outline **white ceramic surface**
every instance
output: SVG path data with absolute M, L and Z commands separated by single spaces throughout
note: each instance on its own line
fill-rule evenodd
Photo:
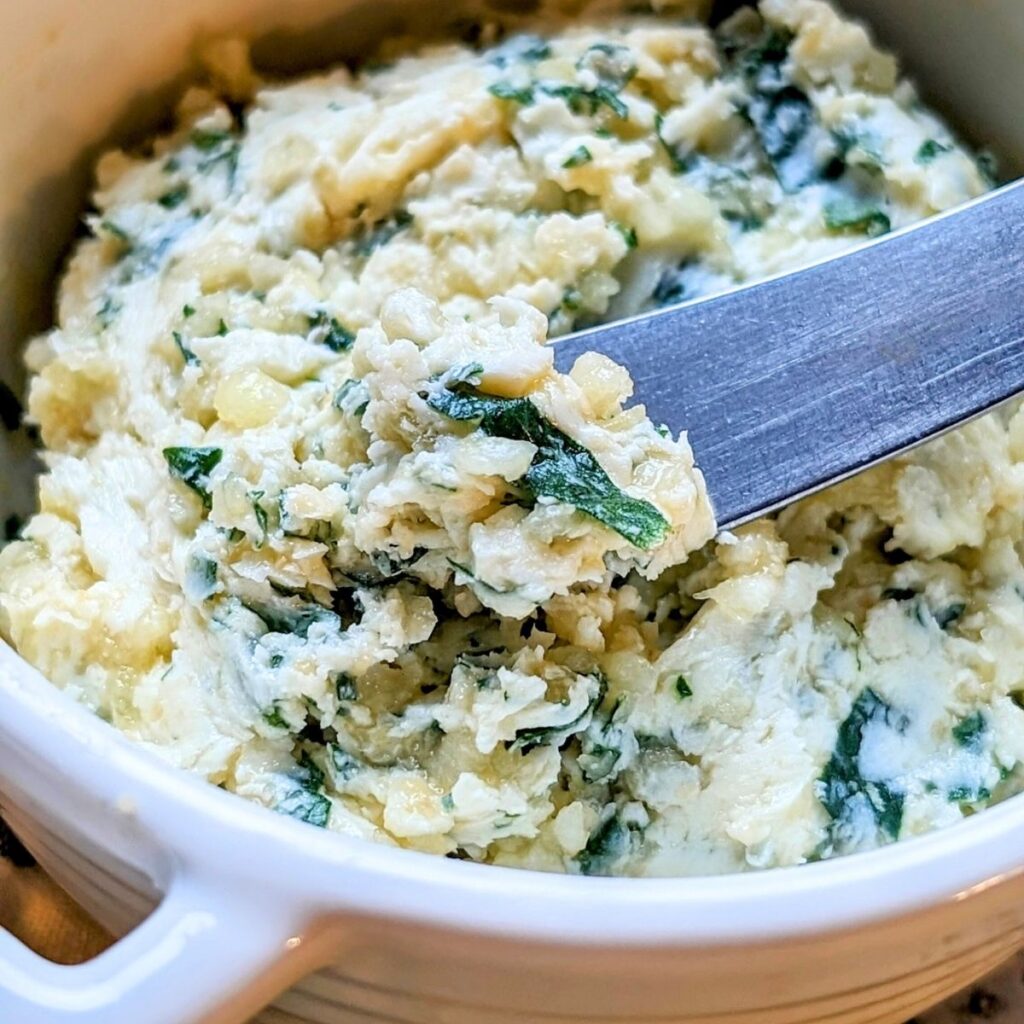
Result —
M 167 769 L 67 700 L 0 644 L 0 810 L 49 872 L 123 940 L 100 958 L 75 968 L 55 967 L 0 933 L 0 1024 L 233 1024 L 259 1012 L 260 1023 L 571 1024 L 895 1024 L 988 971 L 1024 940 L 1024 799 L 1017 799 L 954 828 L 875 853 L 796 869 L 738 877 L 672 880 L 565 878 L 483 867 L 345 840 L 271 814 Z M 186 0 L 164 5 L 130 0 L 0 0 L 0 377 L 18 383 L 17 344 L 45 319 L 47 283 L 81 206 L 87 153 L 104 135 L 140 136 L 172 93 L 167 84 L 186 67 L 190 41 L 226 29 L 271 36 L 261 51 L 286 66 L 358 51 L 369 37 L 396 25 L 401 11 L 433 23 L 456 16 L 458 4 L 391 0 Z M 1024 92 L 1024 5 L 1018 0 L 852 0 L 906 55 L 926 91 L 975 139 L 990 139 L 1014 163 L 1024 163 L 1024 121 L 1014 110 Z M 24 451 L 0 436 L 0 514 L 27 500 Z

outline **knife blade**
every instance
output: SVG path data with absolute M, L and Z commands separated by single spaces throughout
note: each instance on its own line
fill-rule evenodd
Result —
M 1024 390 L 1024 180 L 948 212 L 812 266 L 725 293 L 573 334 L 554 343 L 556 366 L 566 372 L 583 352 L 599 351 L 625 366 L 633 376 L 637 396 L 654 422 L 687 432 L 722 529 L 740 525 L 905 451 L 990 410 Z

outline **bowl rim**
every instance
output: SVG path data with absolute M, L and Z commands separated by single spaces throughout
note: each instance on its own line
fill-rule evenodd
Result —
M 38 774 L 28 761 L 42 762 L 84 796 L 99 797 L 112 819 L 129 814 L 182 871 L 233 879 L 240 887 L 280 879 L 273 889 L 310 917 L 338 915 L 385 918 L 504 939 L 584 947 L 686 948 L 774 942 L 832 933 L 964 900 L 1024 871 L 1024 799 L 1013 798 L 968 820 L 879 849 L 806 865 L 724 875 L 658 878 L 585 877 L 478 864 L 395 847 L 311 827 L 232 794 L 161 760 L 66 695 L 0 640 L 0 776 L 38 789 Z M 50 816 L 70 820 L 79 804 L 71 798 L 47 803 Z M 100 838 L 110 856 L 118 856 L 118 828 L 109 828 Z M 79 769 L 69 777 L 69 762 Z

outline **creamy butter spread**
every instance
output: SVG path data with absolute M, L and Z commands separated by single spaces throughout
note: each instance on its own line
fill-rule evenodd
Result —
M 688 444 L 648 420 L 622 367 L 591 354 L 565 376 L 554 371 L 547 336 L 723 289 L 823 257 L 982 193 L 992 182 L 860 28 L 817 0 L 764 0 L 713 30 L 685 11 L 594 20 L 402 53 L 390 60 L 286 83 L 259 82 L 236 43 L 213 48 L 211 82 L 184 95 L 175 129 L 140 153 L 111 152 L 99 162 L 95 209 L 61 284 L 57 327 L 29 345 L 30 412 L 46 447 L 38 513 L 0 554 L 0 626 L 19 651 L 65 690 L 169 761 L 282 813 L 346 834 L 477 861 L 592 874 L 693 874 L 787 865 L 876 846 L 953 822 L 1020 789 L 1024 754 L 1024 569 L 1024 418 L 1013 412 L 992 416 L 735 534 L 719 535 Z

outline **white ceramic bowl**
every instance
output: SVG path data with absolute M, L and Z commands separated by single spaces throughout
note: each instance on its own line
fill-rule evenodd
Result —
M 896 1024 L 984 973 L 1024 942 L 1024 799 L 1019 798 L 955 827 L 878 852 L 784 871 L 709 879 L 639 880 L 549 876 L 456 862 L 343 839 L 274 815 L 164 767 L 62 696 L 8 649 L 0 645 L 0 810 L 49 872 L 123 940 L 93 962 L 70 968 L 49 964 L 0 932 L 0 1023 L 168 1024 L 241 1022 L 258 1011 L 261 1024 L 397 1022 L 424 1024 L 592 1024 L 633 1021 L 698 1024 Z M 48 282 L 82 205 L 86 168 L 99 139 L 143 135 L 170 98 L 196 35 L 233 30 L 269 38 L 262 52 L 284 64 L 310 64 L 358 49 L 405 14 L 434 24 L 463 10 L 454 3 L 346 0 L 178 0 L 170 5 L 127 0 L 2 0 L 0 21 L 0 376 L 19 382 L 18 343 L 44 322 Z M 1024 164 L 1024 120 L 1016 107 L 1024 90 L 1024 7 L 1019 0 L 852 0 L 845 6 L 873 21 L 881 37 L 904 55 L 927 95 L 974 140 L 991 140 L 1013 166 Z M 19 453 L 1 436 L 0 513 L 30 497 Z

